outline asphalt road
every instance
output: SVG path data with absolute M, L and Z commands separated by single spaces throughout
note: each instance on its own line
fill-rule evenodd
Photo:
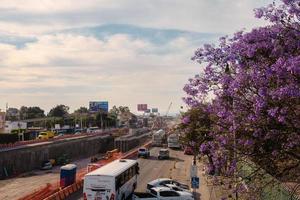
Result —
M 158 152 L 160 148 L 156 147 L 151 149 L 150 154 L 150 158 L 146 159 L 138 159 L 140 169 L 140 173 L 138 177 L 138 182 L 136 191 L 141 192 L 145 192 L 146 187 L 147 183 L 155 179 L 160 178 L 169 178 L 180 179 L 181 182 L 188 184 L 188 177 L 186 177 L 186 174 L 180 177 L 178 171 L 185 172 L 189 169 L 191 163 L 192 157 L 184 155 L 182 151 L 170 150 L 170 159 L 166 160 L 158 160 L 157 158 Z M 67 200 L 83 200 L 82 191 L 79 191 L 70 196 Z
M 58 188 L 59 186 L 60 172 L 60 166 L 56 166 L 50 170 L 34 170 L 27 173 L 25 173 L 17 177 L 4 180 L 0 180 L 0 200 L 14 200 L 22 197 L 31 193 L 36 190 L 37 190 L 42 187 L 46 186 L 47 183 L 57 184 Z M 84 158 L 86 159 L 81 159 L 71 162 L 77 165 L 77 170 L 83 169 L 84 168 L 86 169 L 87 164 L 90 163 L 90 158 Z M 100 157 L 104 155 L 96 155 Z

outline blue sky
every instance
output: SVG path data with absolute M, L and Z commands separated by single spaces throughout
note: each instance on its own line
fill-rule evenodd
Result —
M 7 102 L 12 107 L 39 105 L 47 111 L 56 104 L 66 104 L 73 110 L 81 106 L 87 106 L 90 100 L 108 100 L 111 105 L 127 105 L 135 112 L 137 103 L 148 103 L 150 107 L 158 107 L 163 114 L 171 101 L 173 102 L 172 113 L 178 112 L 182 103 L 181 98 L 184 94 L 182 89 L 188 78 L 201 71 L 201 66 L 190 60 L 195 50 L 205 43 L 215 43 L 219 36 L 233 33 L 244 28 L 247 30 L 264 24 L 264 21 L 258 20 L 253 17 L 253 9 L 273 2 L 269 0 L 187 0 L 83 0 L 74 1 L 68 0 L 45 0 L 41 1 L 33 0 L 2 0 L 0 6 L 0 86 L 0 108 L 4 109 Z

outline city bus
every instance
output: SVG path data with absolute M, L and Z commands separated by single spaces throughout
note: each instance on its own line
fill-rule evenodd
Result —
M 118 159 L 85 175 L 84 179 L 83 192 L 83 196 L 84 200 L 124 200 L 128 198 L 128 197 L 132 195 L 137 185 L 137 176 L 139 172 L 138 164 L 136 160 L 124 159 Z

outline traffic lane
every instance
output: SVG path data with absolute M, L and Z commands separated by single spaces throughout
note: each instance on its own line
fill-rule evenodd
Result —
M 179 177 L 173 174 L 178 172 L 173 170 L 178 167 L 180 171 L 185 171 L 189 170 L 189 168 L 191 161 L 191 157 L 184 155 L 182 151 L 176 150 L 170 150 L 170 159 L 166 160 L 157 160 L 158 153 L 161 148 L 159 147 L 153 147 L 150 151 L 150 158 L 146 159 L 142 158 L 137 159 L 139 164 L 140 172 L 137 182 L 137 187 L 136 192 L 145 192 L 147 184 L 151 181 L 160 178 L 173 178 L 178 180 L 187 184 L 187 182 Z M 83 200 L 83 196 L 82 189 L 73 194 L 68 197 L 67 200 Z
M 189 165 L 191 161 L 191 157 L 187 156 L 184 155 L 182 151 L 169 149 L 170 153 L 170 159 L 162 160 L 158 160 L 157 155 L 158 157 L 158 153 L 161 148 L 159 147 L 155 147 L 151 149 L 150 154 L 151 154 L 150 158 L 146 159 L 140 158 L 142 159 L 138 159 L 139 164 L 140 168 L 140 175 L 138 176 L 138 180 L 137 187 L 136 191 L 140 192 L 144 192 L 146 189 L 147 183 L 158 178 L 176 178 L 176 179 L 180 178 L 181 179 L 179 181 L 187 183 L 189 182 L 185 180 L 188 178 L 186 176 L 182 178 L 177 176 L 174 176 L 174 169 L 176 168 L 180 168 L 179 170 L 185 172 L 189 170 Z

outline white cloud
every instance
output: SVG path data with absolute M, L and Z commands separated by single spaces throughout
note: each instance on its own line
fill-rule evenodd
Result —
M 190 61 L 190 57 L 195 47 L 186 38 L 177 38 L 163 45 L 152 43 L 138 39 L 134 39 L 127 35 L 121 34 L 113 35 L 102 40 L 91 37 L 67 34 L 56 34 L 38 37 L 38 42 L 27 44 L 24 48 L 18 49 L 11 45 L 0 44 L 0 55 L 2 55 L 0 62 L 2 75 L 5 79 L 0 81 L 1 86 L 0 93 L 7 97 L 0 100 L 3 106 L 7 100 L 13 105 L 30 105 L 35 102 L 39 104 L 43 102 L 42 107 L 47 109 L 63 100 L 74 109 L 82 103 L 86 104 L 90 99 L 108 99 L 113 104 L 121 105 L 130 104 L 135 110 L 135 104 L 142 102 L 151 102 L 154 106 L 162 108 L 171 100 L 179 108 L 182 94 L 181 89 L 187 78 L 187 74 L 192 75 L 197 72 L 197 67 Z M 183 67 L 186 71 L 185 75 L 179 72 Z M 164 49 L 164 54 L 157 54 L 160 49 Z
M 194 38 L 184 35 L 174 36 L 172 32 L 165 33 L 162 38 L 157 37 L 153 40 L 169 37 L 170 38 L 161 42 L 146 39 L 151 32 L 133 32 L 141 29 L 131 30 L 130 26 L 121 34 L 111 33 L 102 38 L 90 35 L 66 33 L 60 30 L 77 27 L 88 27 L 92 25 L 111 24 L 130 24 L 141 27 L 147 27 L 165 29 L 177 29 L 213 33 L 231 33 L 244 27 L 249 28 L 265 23 L 254 19 L 252 9 L 272 2 L 272 0 L 242 0 L 238 1 L 226 0 L 150 0 L 80 0 L 76 1 L 66 0 L 2 0 L 0 6 L 0 35 L 10 35 L 14 37 L 27 37 L 37 39 L 27 43 L 23 42 L 23 47 L 1 40 L 0 45 L 0 68 L 1 72 L 0 83 L 0 108 L 4 106 L 7 101 L 11 106 L 32 105 L 39 105 L 47 110 L 57 104 L 63 103 L 69 105 L 74 109 L 82 105 L 87 105 L 88 100 L 109 100 L 111 105 L 128 105 L 135 110 L 136 103 L 152 103 L 151 106 L 158 107 L 162 110 L 166 110 L 171 100 L 174 106 L 172 112 L 177 112 L 182 104 L 181 99 L 183 95 L 182 88 L 188 78 L 201 70 L 198 64 L 189 60 L 195 49 L 201 45 L 202 39 L 193 42 Z M 146 34 L 147 36 L 140 38 L 139 34 Z M 125 33 L 130 29 L 132 33 Z
M 32 0 L 25 0 L 20 3 L 20 0 L 2 0 L 0 7 L 1 12 L 0 23 L 0 30 L 6 30 L 7 25 L 13 28 L 15 32 L 30 33 L 34 34 L 44 31 L 51 31 L 67 27 L 75 27 L 114 23 L 131 24 L 142 26 L 160 28 L 171 28 L 196 31 L 201 32 L 211 32 L 230 33 L 243 28 L 250 28 L 265 23 L 262 21 L 256 20 L 253 15 L 253 8 L 260 7 L 272 2 L 272 0 L 241 0 L 237 1 L 229 0 L 190 0 L 186 1 L 180 0 L 128 0 L 124 1 L 114 0 L 79 0 L 75 2 L 70 0 L 44 0 L 40 1 Z

